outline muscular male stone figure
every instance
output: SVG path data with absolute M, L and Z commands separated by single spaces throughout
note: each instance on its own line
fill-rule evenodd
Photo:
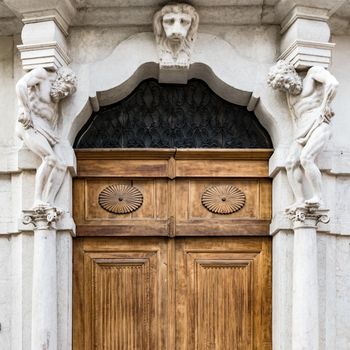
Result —
M 290 148 L 286 163 L 286 167 L 288 179 L 295 197 L 295 203 L 287 209 L 292 210 L 301 206 L 313 206 L 318 207 L 323 205 L 322 200 L 322 184 L 321 173 L 315 162 L 316 158 L 324 148 L 331 134 L 329 123 L 334 114 L 330 106 L 331 102 L 335 96 L 338 83 L 334 76 L 328 71 L 322 67 L 318 66 L 311 67 L 303 80 L 289 63 L 284 61 L 280 61 L 269 71 L 268 83 L 272 88 L 281 90 L 286 92 L 289 107 L 293 118 L 295 129 L 295 137 Z M 302 182 L 304 174 L 310 185 L 311 198 L 305 199 Z
M 66 167 L 55 150 L 59 142 L 59 138 L 56 133 L 56 129 L 59 115 L 58 107 L 59 101 L 69 95 L 73 94 L 76 90 L 76 76 L 69 68 L 62 68 L 56 72 L 51 72 L 47 71 L 43 68 L 35 68 L 20 79 L 16 86 L 16 91 L 19 103 L 19 112 L 17 130 L 17 134 L 24 142 L 31 151 L 41 157 L 42 162 L 37 170 L 35 182 L 35 186 L 34 207 L 43 206 L 52 206 L 56 195 L 61 185 L 65 175 Z

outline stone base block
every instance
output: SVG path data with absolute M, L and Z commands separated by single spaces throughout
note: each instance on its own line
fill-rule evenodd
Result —
M 160 66 L 159 75 L 159 83 L 169 83 L 182 84 L 186 84 L 188 80 L 188 68 L 179 68 L 175 67 L 173 68 Z
M 20 52 L 22 61 L 23 69 L 26 71 L 32 70 L 36 67 L 43 67 L 50 70 L 56 70 L 63 66 L 70 64 L 70 59 L 66 53 L 60 47 L 56 41 L 43 43 L 23 45 L 18 45 L 17 47 Z
M 334 43 L 327 43 L 311 41 L 300 40 L 296 40 L 280 55 L 279 59 L 285 60 L 290 62 L 297 70 L 304 70 L 309 68 L 313 66 L 321 66 L 328 69 L 331 63 L 332 51 L 335 45 Z

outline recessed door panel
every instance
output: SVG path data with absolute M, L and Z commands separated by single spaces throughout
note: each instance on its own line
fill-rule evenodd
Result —
M 75 349 L 95 349 L 112 350 L 117 349 L 130 350 L 141 349 L 145 350 L 166 349 L 167 328 L 163 321 L 167 314 L 167 255 L 166 242 L 159 240 L 155 241 L 151 239 L 146 242 L 142 240 L 92 240 L 87 239 L 77 241 L 75 245 L 74 264 L 74 299 L 75 303 L 74 318 L 74 343 Z
M 232 350 L 267 349 L 271 348 L 270 330 L 271 324 L 271 302 L 270 247 L 268 239 L 255 239 L 243 238 L 231 239 L 220 238 L 216 239 L 180 239 L 176 246 L 176 259 L 177 267 L 176 279 L 177 319 L 176 328 L 177 350 Z

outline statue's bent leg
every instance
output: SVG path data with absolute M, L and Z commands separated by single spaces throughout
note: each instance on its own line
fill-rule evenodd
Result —
M 302 171 L 300 165 L 300 155 L 303 147 L 298 143 L 294 141 L 291 146 L 287 159 L 286 164 L 285 163 L 287 173 L 288 181 L 291 187 L 293 193 L 295 197 L 295 203 L 291 205 L 288 209 L 292 209 L 304 203 L 304 197 L 302 185 Z
M 45 137 L 34 129 L 30 128 L 25 130 L 23 134 L 23 139 L 28 148 L 34 153 L 38 155 L 42 160 L 41 164 L 37 170 L 35 180 L 35 185 L 34 206 L 43 205 L 48 205 L 49 203 L 45 200 L 44 196 L 44 192 L 46 184 L 55 165 L 57 158 L 53 151 L 52 147 Z
M 65 176 L 66 170 L 66 166 L 62 165 L 64 164 L 58 160 L 57 161 L 51 172 L 46 185 L 44 192 L 44 198 L 46 202 L 53 204 L 56 196 L 61 186 Z
M 327 142 L 330 136 L 330 128 L 329 124 L 323 123 L 314 130 L 306 144 L 301 154 L 300 160 L 305 172 L 305 175 L 311 186 L 312 193 L 312 197 L 304 202 L 305 204 L 322 206 L 322 176 L 320 171 L 318 167 L 315 162 L 317 157 L 323 149 Z

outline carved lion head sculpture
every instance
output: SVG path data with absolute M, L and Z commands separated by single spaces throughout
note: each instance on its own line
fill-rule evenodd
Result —
M 275 89 L 287 92 L 293 95 L 297 95 L 301 93 L 302 87 L 302 80 L 298 74 L 295 69 L 288 61 L 281 60 L 276 63 L 276 65 L 271 68 L 269 72 L 267 81 L 268 85 Z
M 155 13 L 153 20 L 153 27 L 156 40 L 161 57 L 165 53 L 172 56 L 174 64 L 182 52 L 189 58 L 192 45 L 195 39 L 198 28 L 199 21 L 199 17 L 195 9 L 190 5 L 181 3 L 179 4 L 170 4 L 163 7 L 162 9 Z

